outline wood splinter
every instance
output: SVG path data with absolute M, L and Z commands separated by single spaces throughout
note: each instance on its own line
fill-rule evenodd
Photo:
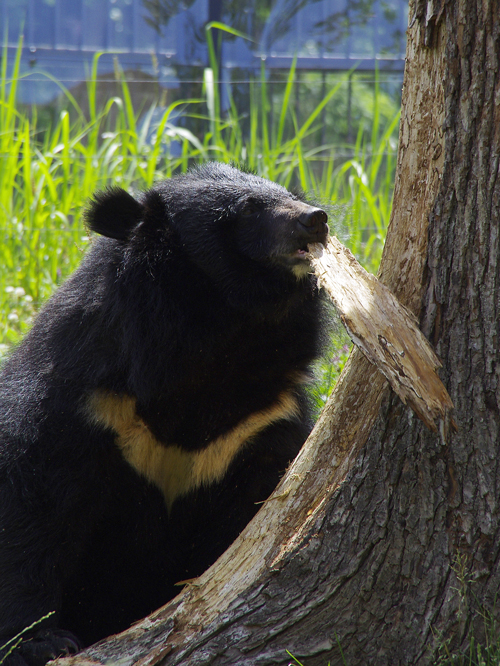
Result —
M 324 288 L 333 302 L 352 341 L 388 380 L 392 388 L 404 403 L 410 405 L 421 420 L 434 432 L 439 431 L 444 441 L 450 425 L 455 426 L 450 414 L 454 404 L 436 372 L 441 364 L 430 344 L 421 331 L 413 314 L 399 302 L 389 289 L 360 265 L 350 251 L 335 237 L 330 237 L 325 249 L 320 243 L 309 244 L 310 259 L 320 286 Z

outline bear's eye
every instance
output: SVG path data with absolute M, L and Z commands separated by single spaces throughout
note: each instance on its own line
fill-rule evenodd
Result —
M 241 208 L 240 213 L 241 217 L 247 218 L 252 216 L 256 214 L 259 210 L 258 206 L 255 202 L 249 201 L 250 202 L 246 202 L 242 209 Z

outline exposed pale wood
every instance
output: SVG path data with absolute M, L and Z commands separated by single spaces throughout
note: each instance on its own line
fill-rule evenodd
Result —
M 429 343 L 418 327 L 415 316 L 397 300 L 390 290 L 360 265 L 350 251 L 335 237 L 330 237 L 326 249 L 320 244 L 313 244 L 309 246 L 311 260 L 320 286 L 326 290 L 336 307 L 351 339 L 374 365 L 382 372 L 404 404 L 408 403 L 430 429 L 437 432 L 437 422 L 442 425 L 443 437 L 448 430 L 449 414 L 453 404 L 444 386 L 435 371 L 441 364 Z

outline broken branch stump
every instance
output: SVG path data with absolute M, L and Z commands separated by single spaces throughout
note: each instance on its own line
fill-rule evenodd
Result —
M 357 261 L 351 252 L 334 237 L 330 237 L 326 248 L 319 244 L 309 244 L 310 258 L 320 287 L 324 288 L 337 308 L 343 323 L 352 341 L 388 380 L 392 388 L 404 403 L 410 405 L 422 421 L 435 433 L 439 428 L 444 439 L 451 421 L 450 413 L 453 408 L 451 399 L 436 372 L 441 364 L 430 344 L 418 327 L 415 317 L 377 278 L 366 271 Z

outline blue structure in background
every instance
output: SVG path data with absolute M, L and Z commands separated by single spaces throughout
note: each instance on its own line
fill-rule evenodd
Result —
M 24 38 L 22 73 L 33 73 L 20 86 L 20 100 L 27 102 L 49 102 L 59 90 L 47 77 L 34 75 L 41 71 L 49 73 L 69 88 L 87 77 L 95 53 L 104 52 L 99 61 L 99 73 L 113 70 L 113 60 L 117 56 L 122 70 L 139 70 L 154 77 L 164 87 L 176 87 L 183 67 L 207 67 L 208 59 L 204 27 L 208 20 L 217 20 L 233 25 L 251 37 L 253 41 L 225 36 L 219 55 L 223 73 L 235 68 L 257 71 L 265 59 L 266 69 L 288 69 L 296 54 L 298 69 L 317 71 L 345 70 L 357 65 L 358 71 L 374 69 L 402 73 L 404 67 L 405 33 L 407 22 L 407 0 L 366 0 L 360 3 L 343 0 L 237 0 L 131 0 L 0 0 L 0 40 L 7 34 L 8 59 L 13 59 L 22 31 Z

